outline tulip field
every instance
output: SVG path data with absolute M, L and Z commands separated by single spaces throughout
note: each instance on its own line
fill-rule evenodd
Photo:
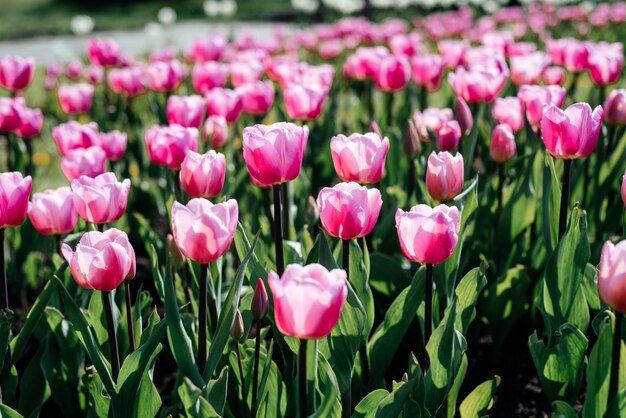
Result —
M 44 65 L 18 52 L 0 58 L 0 417 L 368 417 L 626 417 L 626 239 L 626 79 L 623 75 L 626 2 L 565 6 L 535 3 L 485 12 L 468 8 L 417 14 L 410 10 L 385 18 L 345 17 L 323 24 L 279 26 L 271 37 L 257 38 L 247 33 L 202 35 L 184 49 L 160 48 L 130 56 L 113 38 L 87 37 L 78 59 Z

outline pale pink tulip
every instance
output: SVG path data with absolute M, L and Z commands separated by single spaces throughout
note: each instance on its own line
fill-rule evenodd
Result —
M 221 116 L 209 116 L 206 121 L 204 126 L 203 135 L 203 139 L 205 142 L 208 141 L 214 149 L 218 149 L 224 146 L 228 138 L 228 124 L 225 118 Z
M 493 105 L 492 111 L 492 115 L 498 124 L 505 124 L 509 126 L 513 132 L 519 132 L 523 127 L 525 122 L 522 104 L 521 100 L 517 97 L 507 97 L 505 98 L 496 98 Z
M 88 148 L 95 145 L 99 145 L 100 142 L 98 130 L 98 125 L 94 122 L 86 124 L 81 124 L 76 121 L 70 121 L 53 127 L 52 132 L 52 136 L 56 143 L 60 155 L 64 156 L 71 150 L 82 148 Z
M 602 248 L 600 260 L 598 279 L 598 292 L 601 299 L 605 304 L 617 310 L 622 314 L 626 313 L 626 263 L 623 262 L 626 258 L 626 239 L 615 245 L 611 241 L 606 241 Z
M 213 150 L 211 150 L 206 153 L 201 155 L 193 151 L 189 152 L 182 163 L 179 177 L 182 188 L 190 197 L 195 198 L 201 197 L 204 198 L 215 197 L 220 193 L 224 185 L 226 166 L 225 156 Z
M 35 229 L 40 233 L 44 235 L 61 235 L 70 233 L 75 227 L 77 223 L 78 215 L 74 205 L 72 197 L 73 193 L 69 187 L 65 186 L 60 188 L 33 194 L 31 201 L 28 206 L 28 216 Z
M 115 174 L 111 172 L 107 172 L 94 177 L 81 176 L 72 181 L 73 199 L 74 205 L 81 218 L 90 223 L 95 224 L 102 224 L 116 221 L 122 217 L 126 209 L 131 184 L 129 179 L 126 179 L 122 182 L 118 182 Z
M 204 98 L 198 95 L 193 95 L 191 96 L 169 96 L 167 103 L 167 118 L 169 124 L 177 124 L 186 127 L 200 128 L 204 119 L 206 111 L 206 102 Z
M 78 148 L 67 152 L 63 157 L 60 165 L 62 170 L 66 177 L 70 182 L 79 177 L 84 175 L 90 177 L 95 177 L 105 172 L 106 153 L 100 146 L 93 146 L 88 148 Z
M 346 182 L 356 182 L 362 184 L 368 183 L 373 184 L 379 181 L 382 177 L 384 171 L 385 161 L 389 148 L 389 141 L 387 137 L 382 138 L 377 134 L 373 132 L 363 134 L 354 133 L 348 137 L 340 134 L 331 138 L 330 145 L 332 159 L 335 170 L 339 178 Z
M 32 186 L 32 180 L 31 176 L 23 177 L 20 172 L 6 172 L 0 174 L 0 229 L 10 227 L 20 226 L 24 221 L 26 217 L 28 208 L 28 201 Z
M 601 106 L 597 106 L 593 111 L 588 103 L 575 103 L 563 111 L 554 105 L 545 106 L 541 124 L 541 133 L 544 144 L 549 153 L 557 158 L 568 159 L 577 159 L 589 156 L 595 149 L 597 144 L 604 112 Z
M 144 137 L 150 158 L 153 163 L 157 165 L 165 165 L 174 170 L 178 170 L 182 162 L 189 151 L 197 151 L 197 146 L 199 134 L 198 129 L 194 128 L 186 128 L 179 125 L 163 126 L 154 125 L 144 133 Z
M 433 150 L 428 159 L 428 163 L 426 173 L 426 184 L 429 195 L 434 199 L 443 202 L 450 200 L 461 192 L 464 184 L 464 160 L 462 155 L 458 152 L 454 156 L 446 151 L 435 153 Z
M 328 96 L 329 92 L 326 88 L 318 86 L 308 86 L 292 83 L 287 86 L 284 91 L 284 106 L 289 117 L 296 120 L 314 120 L 319 117 L 325 101 Z
M 495 126 L 492 132 L 490 146 L 490 156 L 497 163 L 502 164 L 508 161 L 514 157 L 516 152 L 516 146 L 514 134 L 509 125 L 505 124 L 500 124 Z

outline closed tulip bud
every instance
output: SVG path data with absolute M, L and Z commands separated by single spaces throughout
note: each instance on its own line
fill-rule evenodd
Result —
M 601 48 L 591 53 L 588 60 L 588 66 L 590 78 L 595 85 L 603 87 L 615 83 L 619 80 L 624 61 L 623 51 L 616 52 L 608 48 Z
M 218 149 L 224 146 L 228 138 L 228 124 L 225 118 L 221 116 L 209 116 L 206 121 L 204 126 L 203 135 L 203 139 L 209 142 L 214 149 Z
M 469 103 L 476 103 L 481 102 L 490 103 L 495 99 L 503 88 L 508 78 L 508 74 L 506 72 L 496 68 L 475 68 L 468 70 L 460 66 L 456 71 L 448 74 L 448 81 L 456 95 Z
M 85 233 L 81 238 L 74 252 L 68 244 L 64 243 L 62 247 L 62 254 L 67 261 L 73 277 L 80 287 L 101 291 L 110 291 L 115 289 L 126 279 L 134 278 L 136 270 L 136 262 L 134 250 L 129 241 L 125 232 L 112 228 L 102 232 L 94 231 Z
M 347 275 L 344 270 L 336 269 L 329 271 L 320 264 L 312 264 L 305 266 L 291 264 L 286 267 L 281 278 L 274 272 L 269 272 L 268 281 L 274 298 L 274 313 L 276 325 L 280 332 L 285 335 L 303 339 L 320 339 L 326 337 L 332 330 L 338 321 L 348 293 L 346 282 Z
M 145 92 L 146 90 L 143 80 L 143 72 L 140 67 L 134 66 L 136 67 L 117 68 L 109 71 L 107 83 L 113 92 L 118 95 L 123 94 L 129 97 L 133 97 Z
M 60 105 L 63 111 L 68 114 L 80 114 L 89 112 L 92 105 L 94 92 L 94 86 L 86 83 L 79 83 L 79 84 L 59 86 L 58 95 Z
M 78 215 L 73 202 L 73 194 L 70 188 L 66 186 L 53 190 L 46 190 L 45 192 L 33 194 L 31 202 L 28 206 L 28 216 L 35 229 L 40 233 L 44 235 L 49 235 L 53 234 L 58 235 L 70 233 L 75 228 L 78 219 Z
M 163 126 L 154 125 L 144 133 L 144 138 L 146 142 L 150 159 L 155 165 L 165 165 L 174 170 L 180 169 L 182 162 L 189 151 L 197 151 L 198 134 L 197 128 L 186 128 L 179 125 Z
M 167 103 L 167 118 L 169 124 L 177 124 L 186 127 L 200 128 L 204 119 L 206 111 L 206 102 L 203 97 L 196 95 L 190 96 L 169 96 Z
M 199 154 L 193 151 L 189 152 L 182 163 L 179 177 L 182 188 L 190 197 L 194 198 L 201 197 L 206 198 L 218 196 L 222 189 L 224 184 L 226 168 L 226 163 L 224 155 L 213 150 L 211 150 L 205 154 Z
M 73 80 L 79 79 L 81 77 L 83 70 L 83 63 L 79 60 L 76 59 L 69 62 L 66 68 L 65 75 L 69 78 Z
M 313 196 L 309 196 L 307 205 L 306 210 L 304 215 L 306 224 L 310 226 L 311 225 L 315 225 L 319 219 L 319 209 Z
M 428 164 L 426 174 L 426 182 L 428 193 L 432 198 L 441 202 L 447 201 L 459 194 L 463 188 L 464 180 L 464 161 L 463 156 L 459 153 L 453 156 L 447 151 L 436 153 L 433 150 L 428 159 Z
M 507 97 L 505 98 L 496 98 L 492 110 L 492 115 L 498 124 L 505 124 L 509 126 L 513 132 L 518 132 L 524 125 L 524 115 L 521 100 L 517 97 Z
M 244 61 L 236 61 L 232 63 L 231 62 L 230 71 L 231 82 L 234 87 L 238 87 L 251 82 L 258 81 L 265 71 L 265 67 L 262 62 L 252 59 L 248 59 Z
M 292 123 L 280 122 L 269 125 L 256 125 L 244 128 L 243 133 L 243 156 L 250 175 L 255 183 L 262 187 L 269 187 L 294 180 L 300 172 L 309 132 L 308 127 L 301 127 Z
M 370 124 L 370 132 L 374 132 L 375 133 L 380 137 L 382 138 L 383 137 L 382 132 L 377 122 L 376 121 L 372 121 Z
M 218 87 L 223 88 L 226 84 L 229 72 L 229 65 L 224 63 L 214 62 L 208 62 L 204 63 L 199 63 L 195 65 L 192 71 L 192 84 L 195 90 L 200 94 L 204 95 L 214 88 Z
M 262 320 L 266 315 L 269 309 L 269 300 L 267 292 L 264 283 L 262 279 L 258 279 L 255 288 L 251 304 L 251 312 L 254 319 L 258 321 Z
M 444 121 L 441 127 L 436 133 L 436 145 L 439 150 L 446 151 L 452 150 L 454 148 L 459 144 L 460 139 L 462 135 L 460 126 L 456 120 L 452 120 L 448 121 Z
M 115 174 L 111 172 L 107 172 L 93 178 L 85 176 L 82 176 L 72 181 L 73 198 L 74 204 L 79 215 L 86 221 L 93 224 L 102 224 L 116 221 L 122 217 L 126 209 L 131 184 L 129 179 L 126 179 L 122 182 L 118 182 Z
M 69 151 L 61 160 L 61 168 L 66 177 L 70 182 L 82 176 L 95 177 L 105 172 L 106 153 L 100 146 L 94 146 L 87 148 L 80 148 Z
M 15 92 L 23 90 L 31 83 L 34 75 L 34 70 L 35 62 L 33 58 L 24 58 L 16 56 L 5 56 L 0 59 L 0 84 L 3 88 L 12 92 Z
M 236 122 L 239 118 L 243 110 L 243 98 L 240 91 L 222 88 L 215 88 L 204 95 L 208 106 L 208 114 L 211 116 L 217 115 L 225 118 L 227 122 L 232 123 Z
M 626 263 L 623 262 L 626 258 L 626 240 L 622 240 L 616 245 L 607 240 L 603 246 L 600 259 L 598 282 L 598 292 L 601 299 L 604 303 L 622 313 L 626 313 Z
M 111 39 L 90 39 L 88 46 L 88 58 L 91 64 L 103 66 L 113 66 L 119 64 L 121 59 L 121 49 L 118 43 Z
M 244 331 L 244 326 L 242 317 L 241 313 L 237 308 L 235 316 L 230 332 L 231 337 L 235 342 L 239 342 L 239 340 L 243 337 Z
M 541 123 L 541 130 L 542 138 L 548 152 L 557 158 L 566 159 L 577 159 L 589 156 L 596 149 L 603 116 L 602 106 L 598 106 L 592 111 L 588 103 L 575 103 L 563 111 L 556 106 L 550 105 L 545 108 Z
M 321 112 L 324 103 L 329 93 L 328 89 L 320 86 L 307 86 L 294 83 L 290 83 L 284 90 L 284 106 L 289 117 L 296 120 L 314 120 L 318 118 Z
M 376 224 L 382 205 L 382 199 L 379 190 L 374 188 L 368 189 L 353 182 L 340 183 L 331 188 L 326 187 L 321 190 L 317 199 L 322 228 L 332 236 L 346 240 L 363 237 L 369 234 Z
M 407 123 L 407 131 L 403 145 L 403 149 L 409 158 L 414 158 L 421 149 L 421 142 L 419 136 L 418 130 L 415 123 L 413 119 L 410 119 Z
M 167 234 L 166 242 L 167 248 L 167 254 L 172 261 L 173 266 L 178 269 L 184 265 L 185 261 L 185 257 L 180 251 L 175 242 L 172 234 Z
M 23 177 L 20 172 L 6 172 L 0 174 L 0 228 L 13 227 L 21 225 L 24 221 L 26 217 L 28 208 L 28 201 L 32 186 L 32 178 L 29 176 Z
M 340 134 L 331 138 L 330 145 L 332 159 L 335 170 L 337 174 L 342 180 L 347 182 L 354 181 L 361 184 L 372 184 L 378 182 L 382 177 L 384 170 L 385 161 L 389 148 L 389 142 L 388 138 L 382 138 L 377 134 L 373 132 L 363 134 L 354 133 L 348 137 Z
M 604 121 L 607 125 L 616 126 L 622 126 L 626 125 L 626 90 L 622 89 L 617 89 L 610 92 L 603 105 L 604 112 Z
M 205 199 L 196 198 L 191 200 L 185 206 L 175 201 L 172 207 L 172 230 L 175 241 L 182 254 L 194 261 L 201 264 L 207 264 L 216 260 L 226 252 L 232 243 L 238 220 L 238 203 L 233 199 L 215 205 Z
M 500 124 L 495 126 L 492 132 L 490 146 L 490 156 L 497 163 L 502 164 L 508 161 L 514 157 L 516 153 L 516 144 L 514 135 L 509 125 L 504 124 Z
M 396 226 L 402 251 L 409 260 L 423 263 L 440 264 L 451 256 L 458 242 L 459 222 L 459 213 L 456 207 L 449 207 L 443 204 L 432 208 L 426 205 L 422 204 L 414 206 L 408 213 L 399 208 L 396 213 Z
M 462 131 L 463 135 L 468 135 L 471 131 L 473 127 L 473 116 L 471 111 L 467 103 L 461 98 L 457 98 L 454 115 L 455 120 L 457 121 Z

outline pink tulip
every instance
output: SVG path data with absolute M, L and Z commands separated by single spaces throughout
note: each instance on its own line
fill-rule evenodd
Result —
M 20 117 L 19 108 L 25 106 L 19 100 L 6 97 L 0 97 L 0 131 L 5 132 L 16 131 L 14 130 L 18 129 L 21 123 Z
M 83 63 L 79 60 L 75 59 L 71 61 L 70 61 L 67 66 L 66 68 L 65 75 L 69 78 L 73 80 L 79 79 L 81 77 L 83 70 Z
M 32 188 L 32 178 L 29 176 L 23 177 L 20 172 L 6 172 L 0 174 L 0 229 L 10 227 L 20 226 L 24 222 L 27 213 L 29 196 Z
M 451 256 L 458 242 L 459 222 L 459 213 L 456 207 L 449 207 L 442 204 L 433 208 L 427 205 L 421 204 L 413 207 L 407 213 L 401 209 L 396 210 L 396 226 L 402 251 L 409 260 L 423 263 L 440 264 Z
M 511 58 L 510 63 L 511 80 L 517 85 L 528 84 L 535 84 L 539 82 L 544 71 L 550 64 L 550 57 L 546 54 L 542 52 L 533 52 L 533 53 L 521 56 L 513 57 Z
M 65 156 L 69 151 L 80 148 L 87 148 L 100 143 L 97 124 L 93 122 L 86 124 L 81 124 L 75 121 L 70 121 L 53 127 L 52 132 L 52 136 L 56 143 L 59 152 L 61 156 Z
M 382 199 L 379 190 L 374 188 L 369 189 L 354 182 L 340 183 L 331 188 L 326 187 L 321 190 L 317 198 L 317 203 L 323 229 L 332 236 L 346 240 L 367 236 L 372 231 L 378 219 L 382 204 Z
M 173 60 L 168 62 L 158 62 L 150 64 L 144 68 L 144 72 L 148 86 L 155 92 L 171 92 L 177 89 L 178 87 L 187 76 L 187 69 L 179 60 Z
M 474 122 L 472 113 L 467 104 L 462 98 L 457 98 L 454 115 L 454 119 L 458 122 L 460 128 L 463 135 L 468 135 L 471 131 L 473 127 Z
M 239 87 L 238 90 L 242 95 L 243 107 L 243 111 L 249 114 L 256 115 L 262 115 L 270 111 L 274 101 L 275 93 L 273 82 L 269 81 L 256 81 L 245 84 Z
M 175 241 L 182 254 L 194 261 L 201 264 L 207 264 L 216 260 L 228 250 L 233 240 L 238 220 L 238 208 L 237 201 L 233 199 L 215 205 L 205 199 L 196 198 L 190 200 L 185 206 L 175 201 L 172 207 L 172 229 Z
M 284 91 L 284 106 L 289 117 L 296 120 L 314 120 L 319 117 L 323 106 L 328 96 L 329 91 L 323 87 L 315 86 L 306 86 L 292 83 L 287 86 Z
M 321 43 L 318 48 L 318 52 L 320 56 L 323 60 L 328 61 L 333 59 L 341 55 L 344 51 L 345 46 L 343 42 L 339 40 L 332 40 Z
M 413 116 L 413 120 L 415 124 L 420 141 L 426 143 L 430 142 L 430 138 L 432 134 L 436 139 L 439 131 L 443 128 L 445 123 L 453 120 L 453 115 L 452 110 L 447 108 L 443 109 L 433 108 L 427 108 L 422 112 L 416 111 Z
M 88 59 L 92 65 L 107 66 L 114 66 L 119 64 L 121 60 L 121 49 L 118 43 L 111 39 L 90 39 L 88 46 Z
M 597 50 L 594 50 L 589 56 L 587 64 L 591 80 L 598 86 L 605 86 L 616 83 L 619 80 L 624 61 L 624 57 L 623 52 L 617 52 L 607 49 L 601 49 Z
M 25 138 L 31 138 L 38 135 L 41 131 L 43 124 L 43 114 L 41 109 L 33 109 L 22 106 L 16 106 L 16 111 L 17 111 L 20 123 L 18 127 L 15 129 L 15 133 L 19 136 Z
M 117 68 L 110 71 L 108 75 L 108 84 L 113 92 L 118 95 L 123 94 L 130 97 L 136 96 L 145 92 L 146 89 L 143 82 L 143 72 L 141 68 L 134 66 L 136 67 Z
M 95 231 L 85 233 L 81 238 L 74 252 L 68 244 L 63 243 L 62 252 L 69 265 L 73 277 L 79 286 L 88 289 L 103 291 L 110 291 L 116 289 L 125 279 L 134 277 L 136 272 L 136 260 L 134 250 L 128 239 L 126 233 L 115 228 L 111 228 L 103 232 Z
M 542 79 L 545 85 L 562 85 L 565 79 L 565 73 L 563 68 L 555 66 L 545 68 L 542 74 Z
M 60 105 L 63 111 L 67 114 L 80 114 L 89 112 L 92 105 L 94 93 L 94 86 L 86 83 L 81 83 L 77 84 L 60 86 L 58 89 L 58 96 Z
M 61 168 L 66 177 L 70 182 L 81 176 L 95 177 L 105 172 L 106 152 L 98 146 L 93 146 L 88 148 L 80 148 L 69 151 L 64 155 L 61 161 Z
M 236 61 L 231 63 L 230 68 L 230 76 L 233 87 L 238 87 L 244 84 L 260 80 L 260 79 L 265 71 L 265 67 L 263 63 L 258 60 L 251 60 L 249 59 L 244 61 Z
M 191 198 L 205 198 L 214 197 L 220 194 L 224 185 L 226 166 L 225 156 L 212 150 L 202 155 L 192 151 L 188 153 L 182 163 L 179 177 L 182 188 Z
M 426 184 L 429 195 L 434 199 L 443 202 L 450 200 L 461 192 L 464 182 L 464 161 L 463 156 L 459 153 L 453 156 L 449 152 L 445 151 L 437 153 L 433 151 L 428 158 L 428 164 L 426 172 Z
M 565 88 L 558 86 L 537 86 L 525 85 L 520 87 L 518 95 L 522 102 L 523 106 L 526 110 L 526 117 L 530 125 L 536 130 L 540 125 L 543 114 L 543 107 L 546 105 L 553 105 L 562 108 L 567 92 Z
M 403 89 L 407 84 L 409 80 L 411 72 L 411 68 L 406 58 L 400 57 L 396 57 L 392 55 L 388 55 L 381 60 L 378 66 L 375 78 L 376 87 L 385 92 L 394 92 Z
M 582 72 L 586 68 L 589 55 L 589 51 L 585 43 L 575 39 L 571 39 L 564 44 L 563 53 L 563 65 L 569 70 L 573 72 Z
M 243 98 L 240 92 L 236 90 L 221 88 L 216 87 L 208 92 L 205 96 L 208 108 L 208 114 L 211 116 L 217 115 L 225 118 L 227 122 L 232 123 L 236 122 L 239 118 L 243 110 Z
M 176 51 L 171 47 L 165 47 L 158 50 L 153 50 L 150 54 L 149 58 L 149 62 L 153 63 L 154 62 L 164 61 L 165 62 L 170 61 L 176 58 Z
M 444 59 L 438 55 L 418 55 L 411 58 L 412 78 L 416 85 L 425 86 L 429 92 L 438 90 L 440 86 L 445 63 Z
M 152 162 L 157 165 L 165 165 L 174 170 L 178 170 L 182 162 L 189 151 L 197 151 L 197 145 L 199 133 L 197 128 L 186 128 L 179 125 L 163 126 L 154 125 L 143 134 L 147 145 L 149 155 Z
M 437 47 L 439 52 L 444 59 L 446 67 L 450 69 L 454 69 L 460 65 L 463 59 L 464 54 L 469 48 L 469 42 L 466 40 L 443 40 L 438 42 Z
M 67 234 L 73 230 L 77 223 L 78 216 L 72 198 L 72 192 L 70 188 L 67 186 L 52 190 L 46 190 L 45 192 L 33 194 L 31 202 L 28 206 L 28 215 L 35 229 L 40 233 L 44 235 L 58 235 Z
M 541 122 L 541 132 L 543 141 L 549 153 L 557 158 L 568 159 L 576 159 L 588 156 L 595 150 L 599 135 L 604 112 L 601 106 L 597 106 L 593 111 L 588 103 L 575 103 L 564 111 L 553 105 L 546 106 Z
M 85 69 L 84 73 L 84 77 L 89 83 L 94 85 L 98 85 L 102 83 L 104 79 L 104 67 L 97 65 L 91 65 Z
M 471 103 L 485 102 L 490 103 L 495 99 L 503 88 L 507 80 L 508 76 L 506 73 L 494 68 L 485 68 L 466 70 L 463 68 L 457 68 L 456 72 L 448 73 L 448 81 L 457 96 L 463 98 L 466 102 Z
M 387 137 L 382 138 L 377 134 L 373 132 L 362 134 L 354 133 L 348 137 L 341 134 L 331 138 L 330 145 L 332 159 L 335 170 L 339 178 L 346 182 L 356 182 L 362 184 L 368 183 L 373 184 L 379 181 L 382 177 L 384 171 L 385 161 L 389 148 L 389 141 Z
M 623 202 L 625 207 L 626 207 L 626 173 L 625 173 L 622 179 L 621 190 L 620 189 L 621 193 L 622 201 Z
M 521 100 L 517 97 L 507 97 L 505 98 L 496 98 L 493 105 L 492 111 L 492 115 L 498 124 L 505 124 L 509 126 L 513 132 L 517 132 L 523 128 L 524 124 L 524 115 Z
M 98 145 L 105 151 L 108 160 L 116 161 L 122 158 L 126 152 L 127 142 L 127 134 L 116 130 L 108 132 L 100 132 L 98 135 Z
M 220 87 L 223 88 L 226 84 L 230 68 L 228 64 L 216 62 L 207 62 L 205 63 L 199 63 L 194 66 L 192 73 L 192 84 L 194 88 L 198 93 L 203 95 L 207 93 L 212 89 L 216 87 Z
M 609 241 L 606 241 L 602 248 L 600 260 L 598 280 L 598 292 L 601 299 L 605 304 L 617 310 L 622 314 L 626 313 L 626 264 L 624 260 L 626 256 L 626 241 L 621 241 L 616 245 Z
M 186 127 L 200 128 L 204 119 L 206 110 L 206 102 L 203 97 L 196 95 L 190 96 L 169 96 L 167 103 L 167 118 L 169 124 L 177 124 Z
M 490 156 L 497 163 L 502 164 L 508 161 L 514 157 L 516 152 L 516 147 L 515 138 L 511 127 L 507 124 L 500 124 L 495 126 L 492 132 L 490 146 Z
M 290 264 L 286 268 L 281 278 L 274 272 L 269 272 L 268 279 L 274 302 L 274 317 L 279 331 L 285 335 L 302 339 L 320 339 L 326 337 L 333 329 L 340 317 L 348 292 L 346 283 L 347 277 L 345 270 L 336 269 L 329 271 L 320 264 L 312 264 L 305 266 Z
M 24 58 L 16 56 L 5 56 L 0 59 L 0 84 L 3 88 L 12 92 L 15 92 L 23 90 L 31 83 L 34 75 L 34 70 L 35 62 L 33 58 Z
M 459 143 L 462 134 L 460 126 L 456 120 L 450 120 L 448 121 L 444 121 L 441 126 L 436 133 L 436 145 L 439 150 L 444 151 L 448 151 L 454 149 Z
M 220 59 L 228 45 L 227 39 L 222 34 L 216 34 L 204 39 L 198 39 L 194 40 L 191 49 L 186 52 L 186 57 L 195 62 L 199 62 L 216 61 Z
M 256 125 L 244 128 L 243 133 L 243 156 L 253 182 L 262 187 L 269 187 L 294 180 L 300 173 L 303 157 L 306 147 L 309 131 L 307 126 L 301 127 L 291 123 L 281 122 L 270 125 Z
M 622 126 L 626 125 L 626 90 L 622 89 L 617 89 L 610 92 L 603 105 L 604 112 L 604 121 L 607 125 L 616 126 Z
M 106 172 L 95 177 L 82 176 L 72 181 L 72 187 L 74 194 L 73 201 L 77 211 L 81 218 L 90 223 L 95 224 L 102 224 L 117 221 L 122 217 L 126 209 L 129 191 L 131 186 L 129 178 L 119 183 L 114 173 L 110 172 Z
M 203 138 L 204 142 L 209 141 L 211 145 L 214 149 L 218 149 L 224 146 L 228 138 L 228 124 L 225 118 L 221 116 L 209 116 L 206 121 L 204 127 L 203 134 Z

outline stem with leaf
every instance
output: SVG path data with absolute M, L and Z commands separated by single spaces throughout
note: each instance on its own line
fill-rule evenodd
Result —
M 112 375 L 114 380 L 117 380 L 120 368 L 120 363 L 118 346 L 113 317 L 110 291 L 102 291 L 102 296 L 107 324 L 110 353 L 110 358 L 112 369 Z
M 616 310 L 615 317 L 615 328 L 613 336 L 613 340 L 611 364 L 610 379 L 607 410 L 616 397 L 618 392 L 619 373 L 621 344 L 622 342 L 623 314 Z
M 245 389 L 245 382 L 243 369 L 240 350 L 240 346 L 239 341 L 235 341 L 236 345 L 236 352 L 238 364 L 239 371 L 241 379 L 241 389 L 242 403 L 241 407 L 242 409 L 242 413 L 245 409 L 245 405 L 247 401 L 247 395 Z M 244 415 L 243 412 L 242 415 Z
M 135 350 L 134 332 L 132 314 L 132 309 L 130 289 L 130 284 L 128 280 L 124 282 L 126 305 L 126 309 L 127 323 L 129 343 L 130 353 L 134 352 Z
M 200 373 L 204 372 L 207 356 L 207 307 L 208 269 L 208 264 L 204 263 L 200 265 L 199 314 L 199 327 L 198 348 L 199 356 L 198 365 Z
M 432 308 L 433 286 L 433 272 L 434 268 L 432 263 L 426 263 L 425 297 L 425 315 L 424 338 L 424 370 L 427 370 L 429 366 L 429 361 L 428 354 L 426 350 L 426 346 L 429 340 L 432 333 Z
M 281 208 L 281 186 L 279 184 L 273 186 L 274 216 L 274 220 L 273 224 L 274 228 L 275 252 L 276 258 L 276 266 L 278 275 L 282 276 L 284 269 L 284 264 L 283 243 L 282 239 Z
M 252 398 L 252 417 L 256 418 L 257 411 L 258 384 L 260 356 L 261 334 L 261 321 L 256 321 L 256 330 L 255 349 L 254 358 L 253 375 Z

